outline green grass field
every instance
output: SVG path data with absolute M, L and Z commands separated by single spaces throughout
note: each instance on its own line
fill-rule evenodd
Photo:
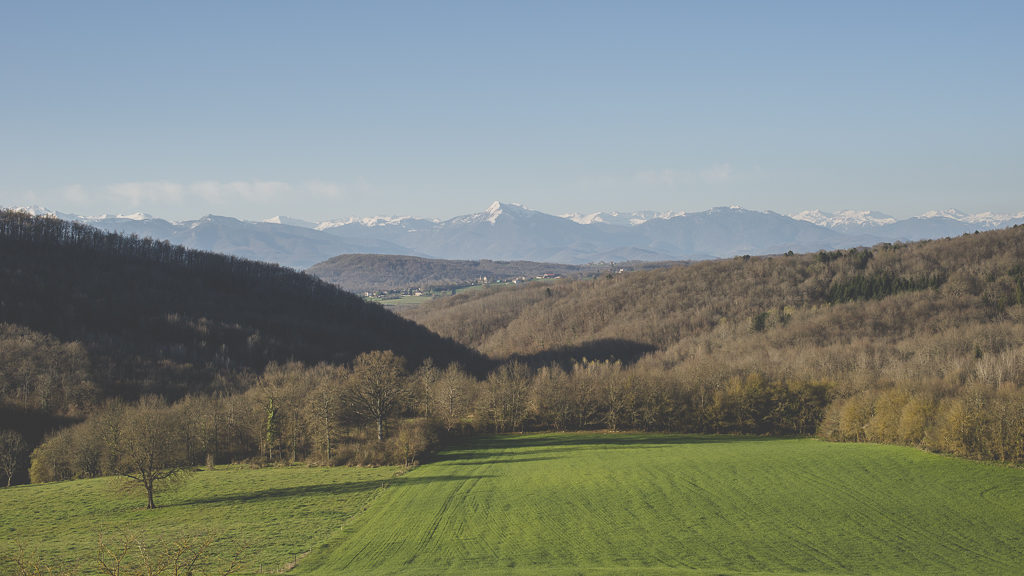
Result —
M 814 440 L 703 436 L 549 434 L 488 437 L 470 441 L 396 480 L 374 503 L 370 511 L 349 523 L 300 564 L 296 572 L 305 575 L 342 574 L 539 574 L 1020 574 L 1024 565 L 1024 470 L 952 459 L 903 447 L 827 443 Z
M 0 553 L 12 554 L 19 539 L 31 553 L 47 558 L 84 559 L 81 566 L 90 574 L 97 553 L 99 533 L 114 539 L 124 527 L 143 532 L 148 540 L 168 539 L 196 530 L 208 530 L 217 535 L 224 550 L 231 546 L 230 542 L 246 540 L 252 543 L 249 570 L 276 570 L 323 541 L 381 491 L 381 484 L 394 481 L 396 468 L 310 468 L 296 466 L 285 468 L 248 469 L 225 467 L 199 472 L 174 491 L 156 493 L 157 510 L 145 510 L 145 493 L 123 494 L 114 489 L 116 482 L 109 478 L 16 487 L 0 490 Z
M 396 478 L 394 468 L 223 468 L 196 474 L 178 490 L 157 495 L 158 510 L 144 511 L 144 494 L 117 495 L 109 478 L 0 489 L 0 552 L 10 553 L 16 537 L 47 557 L 83 557 L 86 569 L 96 555 L 97 534 L 115 535 L 125 524 L 163 538 L 196 529 L 211 529 L 224 540 L 246 538 L 254 544 L 249 571 L 276 571 L 302 553 L 314 550 L 292 573 L 305 575 L 636 574 L 1019 574 L 1024 553 L 1024 470 L 948 458 L 901 447 L 753 437 L 603 434 L 499 435 L 468 440 L 429 463 Z

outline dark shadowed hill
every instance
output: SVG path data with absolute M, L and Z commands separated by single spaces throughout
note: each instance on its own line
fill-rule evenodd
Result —
M 439 365 L 457 361 L 469 367 L 480 367 L 481 355 L 317 278 L 277 265 L 189 249 L 159 241 L 104 232 L 85 225 L 0 210 L 0 322 L 20 325 L 66 342 L 79 341 L 87 347 L 102 386 L 113 386 L 124 392 L 154 378 L 177 380 L 148 386 L 159 393 L 167 386 L 190 389 L 206 384 L 218 370 L 261 370 L 268 362 L 347 363 L 364 351 L 389 349 L 408 359 L 413 367 L 430 357 Z M 185 367 L 169 378 L 167 366 Z

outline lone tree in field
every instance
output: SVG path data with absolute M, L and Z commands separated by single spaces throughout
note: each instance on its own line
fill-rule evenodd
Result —
M 143 487 L 147 493 L 147 509 L 155 509 L 154 490 L 160 483 L 178 478 L 187 471 L 188 463 L 180 433 L 181 427 L 175 412 L 158 402 L 148 401 L 126 411 L 120 426 L 119 440 L 112 454 L 115 472 Z
M 407 384 L 407 376 L 404 365 L 404 360 L 390 351 L 374 351 L 362 354 L 356 359 L 351 380 L 349 384 L 346 396 L 356 413 L 363 418 L 376 423 L 378 440 L 384 440 L 387 433 L 387 420 L 407 406 L 411 398 L 411 392 Z
M 21 435 L 13 430 L 0 430 L 0 472 L 3 472 L 7 477 L 7 487 L 10 487 L 12 478 L 18 470 L 27 447 Z

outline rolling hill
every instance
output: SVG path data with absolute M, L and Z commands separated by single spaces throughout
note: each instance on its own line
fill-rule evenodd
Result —
M 634 261 L 614 264 L 571 265 L 524 261 L 458 260 L 429 259 L 416 257 L 362 254 L 345 254 L 323 261 L 305 271 L 310 274 L 348 290 L 356 292 L 379 290 L 390 290 L 417 287 L 423 290 L 444 289 L 465 286 L 481 282 L 484 277 L 490 282 L 521 278 L 530 279 L 546 275 L 554 275 L 570 278 L 578 278 L 622 270 L 648 269 L 680 264 L 675 262 L 648 263 Z
M 1021 310 L 1024 267 L 1024 228 L 1017 227 L 941 240 L 877 245 L 871 248 L 769 257 L 741 257 L 556 284 L 552 286 L 528 285 L 503 290 L 445 297 L 404 313 L 432 330 L 497 357 L 531 354 L 613 338 L 650 346 L 663 351 L 688 347 L 703 339 L 722 340 L 731 337 L 774 341 L 786 335 L 821 346 L 857 338 L 900 338 L 923 332 L 933 334 L 944 312 L 977 326 L 1009 320 Z M 808 333 L 811 324 L 835 326 L 817 334 Z M 875 310 L 897 307 L 902 312 L 882 316 Z M 753 318 L 765 321 L 760 330 L 751 330 Z M 913 315 L 912 309 L 926 306 L 930 312 Z
M 131 397 L 144 392 L 176 393 L 209 385 L 217 371 L 262 370 L 269 362 L 350 363 L 360 352 L 391 349 L 417 365 L 429 357 L 441 365 L 457 360 L 467 366 L 481 366 L 481 355 L 323 281 L 291 269 L 236 257 L 188 249 L 165 242 L 105 232 L 85 225 L 4 210 L 0 214 L 0 323 L 21 326 L 64 342 L 81 342 L 88 351 L 100 387 Z M 172 366 L 182 367 L 189 375 L 169 376 Z

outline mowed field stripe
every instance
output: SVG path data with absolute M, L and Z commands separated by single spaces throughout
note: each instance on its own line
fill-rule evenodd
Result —
M 811 439 L 782 439 L 716 436 L 598 434 L 500 435 L 473 439 L 396 480 L 367 511 L 298 569 L 303 574 L 568 574 L 583 573 L 906 574 L 1014 574 L 1023 552 L 1024 504 L 1015 496 L 1024 485 L 1023 470 L 957 460 L 902 447 L 826 443 Z

